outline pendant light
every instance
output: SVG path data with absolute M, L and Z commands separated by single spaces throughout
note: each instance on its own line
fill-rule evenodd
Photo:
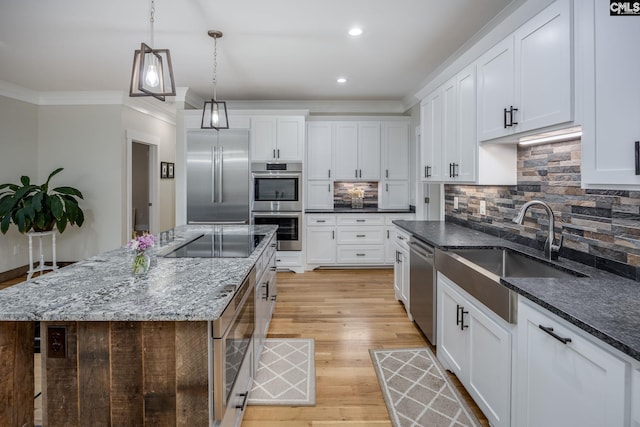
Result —
M 152 0 L 150 12 L 150 46 L 142 42 L 139 50 L 135 50 L 131 82 L 129 95 L 132 97 L 151 96 L 164 102 L 166 96 L 176 96 L 175 85 L 169 49 L 153 49 L 154 41 L 155 1 Z
M 226 102 L 216 100 L 217 74 L 217 40 L 223 36 L 222 32 L 214 30 L 208 31 L 208 35 L 214 39 L 214 51 L 213 74 L 213 97 L 211 100 L 204 103 L 201 125 L 201 129 L 216 129 L 214 130 L 229 129 Z

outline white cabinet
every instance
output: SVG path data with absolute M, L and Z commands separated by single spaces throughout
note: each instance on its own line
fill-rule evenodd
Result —
M 410 141 L 409 134 L 409 122 L 401 121 L 396 122 L 388 121 L 382 123 L 382 171 L 384 180 L 407 180 L 410 178 L 409 173 L 409 145 Z
M 640 81 L 637 74 L 640 69 L 640 57 L 637 53 L 637 49 L 632 48 L 633 41 L 640 40 L 640 22 L 632 16 L 610 16 L 609 3 L 591 0 L 583 0 L 575 4 L 580 44 L 577 49 L 579 61 L 578 69 L 583 72 L 584 80 L 581 92 L 585 95 L 584 99 L 582 147 L 582 184 L 588 186 L 632 185 L 636 189 L 640 184 L 640 172 L 638 168 L 640 154 L 637 145 L 640 140 Z
M 410 236 L 407 232 L 396 227 L 394 234 L 395 238 L 394 245 L 394 291 L 396 300 L 402 301 L 409 318 L 413 320 L 409 311 L 410 303 L 410 291 L 409 287 L 410 281 L 410 255 L 408 243 Z
M 476 178 L 476 161 L 478 149 L 476 134 L 476 77 L 475 64 L 466 68 L 439 88 L 422 102 L 422 135 L 421 148 L 423 161 L 421 175 L 422 181 L 465 182 L 474 182 Z
M 256 116 L 251 118 L 250 140 L 252 161 L 297 161 L 299 162 L 303 160 L 304 135 L 304 117 L 291 116 L 293 117 Z
M 507 324 L 442 274 L 437 273 L 437 313 L 438 359 L 457 376 L 493 426 L 511 426 L 511 331 Z
M 631 404 L 631 427 L 640 427 L 640 365 L 639 365 L 632 369 L 631 378 L 631 396 L 630 400 Z
M 382 122 L 382 175 L 379 205 L 382 209 L 407 209 L 409 206 L 410 190 L 409 171 L 409 145 L 410 141 L 409 134 L 409 121 L 399 121 L 395 122 L 389 121 L 387 122 Z
M 521 298 L 518 305 L 518 340 L 517 391 L 517 421 L 515 425 L 532 427 L 557 425 L 594 426 L 625 426 L 625 363 L 579 333 L 577 328 L 539 307 L 533 305 Z
M 420 176 L 422 181 L 433 181 L 437 182 L 443 180 L 442 159 L 442 90 L 438 89 L 425 98 L 421 103 L 421 162 Z
M 331 180 L 317 180 L 311 181 L 310 179 L 307 183 L 307 200 L 306 209 L 313 210 L 333 209 L 333 184 Z
M 334 166 L 336 179 L 355 180 L 380 180 L 380 160 L 381 138 L 380 122 L 336 122 L 335 127 Z
M 478 72 L 478 138 L 483 141 L 567 122 L 573 120 L 572 101 L 573 94 L 571 4 L 569 0 L 557 0 L 479 58 L 477 62 Z
M 312 269 L 321 266 L 346 265 L 352 266 L 383 265 L 393 265 L 395 261 L 395 227 L 392 223 L 393 220 L 414 218 L 414 214 L 348 214 L 306 214 L 306 259 L 307 267 Z
M 306 260 L 307 264 L 312 266 L 323 265 L 331 265 L 336 263 L 336 217 L 333 215 L 307 215 L 306 240 Z
M 333 130 L 333 126 L 331 122 L 309 122 L 307 125 L 307 148 L 306 152 L 307 156 L 306 168 L 308 180 L 327 180 L 332 178 L 332 174 Z

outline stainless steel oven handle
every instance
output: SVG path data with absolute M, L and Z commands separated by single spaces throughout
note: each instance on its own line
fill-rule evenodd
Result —
M 301 178 L 302 174 L 299 172 L 286 172 L 275 171 L 271 172 L 253 172 L 252 174 L 254 178 Z
M 253 212 L 253 216 L 256 217 L 277 217 L 294 218 L 298 218 L 302 216 L 302 212 L 288 212 L 285 211 L 281 212 Z

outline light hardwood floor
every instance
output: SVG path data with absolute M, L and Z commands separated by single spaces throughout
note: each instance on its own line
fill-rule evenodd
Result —
M 277 301 L 268 336 L 270 338 L 295 337 L 315 339 L 316 374 L 316 407 L 248 406 L 241 427 L 366 426 L 391 426 L 383 398 L 369 354 L 368 349 L 420 347 L 430 346 L 413 322 L 409 320 L 401 303 L 395 300 L 393 288 L 393 270 L 387 269 L 373 270 L 324 270 L 302 273 L 277 273 Z M 489 424 L 454 376 L 450 375 L 484 425 Z

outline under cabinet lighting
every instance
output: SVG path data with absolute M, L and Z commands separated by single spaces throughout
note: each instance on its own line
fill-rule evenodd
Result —
M 571 128 L 560 131 L 553 132 L 541 134 L 533 136 L 520 138 L 518 144 L 521 145 L 534 145 L 547 143 L 562 142 L 576 139 L 582 137 L 582 131 L 580 127 L 575 128 Z

